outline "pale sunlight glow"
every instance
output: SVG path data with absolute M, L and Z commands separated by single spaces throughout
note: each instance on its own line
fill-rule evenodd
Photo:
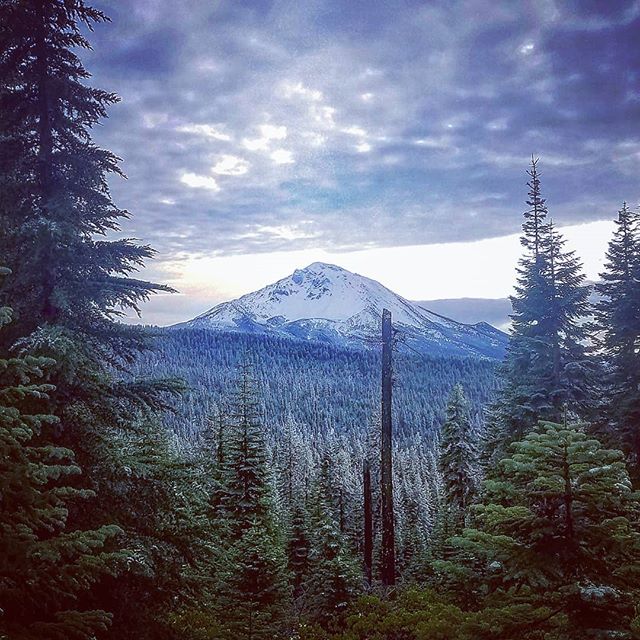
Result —
M 217 304 L 255 290 L 289 275 L 295 270 L 316 261 L 332 263 L 377 280 L 397 293 L 413 300 L 468 297 L 483 298 L 502 298 L 511 294 L 515 283 L 515 268 L 521 252 L 518 234 L 473 242 L 409 246 L 338 253 L 317 249 L 229 256 L 191 257 L 165 264 L 164 281 L 179 290 L 181 295 L 175 296 L 171 314 L 156 315 L 153 308 L 166 306 L 167 301 L 158 296 L 144 307 L 143 321 L 166 323 L 187 320 Z M 614 224 L 608 220 L 560 228 L 567 239 L 567 247 L 576 251 L 584 263 L 585 273 L 590 280 L 596 280 L 603 265 L 604 255 Z M 187 308 L 181 308 L 179 299 L 190 301 Z

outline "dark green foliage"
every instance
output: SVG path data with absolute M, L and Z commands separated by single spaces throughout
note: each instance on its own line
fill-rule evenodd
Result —
M 286 429 L 289 422 L 303 426 L 307 437 L 319 437 L 332 430 L 342 433 L 364 432 L 379 404 L 380 353 L 340 348 L 325 344 L 257 335 L 185 329 L 161 331 L 154 350 L 142 354 L 133 367 L 134 375 L 146 376 L 152 371 L 160 377 L 183 377 L 191 387 L 184 400 L 175 400 L 176 414 L 167 421 L 179 435 L 192 438 L 200 432 L 212 410 L 212 402 L 224 398 L 234 383 L 237 368 L 247 353 L 251 353 L 256 381 L 260 388 L 267 430 Z M 419 433 L 426 435 L 434 432 L 443 422 L 449 392 L 456 382 L 463 384 L 469 401 L 474 424 L 481 424 L 483 407 L 494 398 L 498 385 L 495 361 L 470 358 L 416 356 L 398 353 L 396 357 L 397 382 L 394 391 L 394 429 L 400 441 Z
M 167 288 L 134 279 L 130 275 L 154 252 L 127 239 L 108 241 L 105 234 L 116 232 L 128 213 L 111 202 L 107 177 L 120 174 L 117 157 L 92 143 L 91 131 L 118 97 L 85 84 L 89 76 L 77 54 L 90 46 L 84 35 L 107 17 L 79 0 L 19 0 L 0 3 L 0 68 L 0 242 L 3 258 L 16 275 L 3 284 L 2 294 L 14 302 L 17 322 L 0 335 L 0 358 L 15 355 L 51 359 L 46 375 L 51 386 L 46 411 L 55 416 L 55 423 L 44 425 L 36 437 L 44 463 L 59 454 L 58 470 L 82 468 L 84 473 L 58 487 L 44 478 L 40 490 L 57 492 L 65 507 L 59 506 L 59 526 L 73 532 L 100 531 L 77 555 L 90 554 L 122 528 L 127 532 L 118 539 L 136 547 L 119 566 L 122 583 L 115 576 L 105 577 L 100 560 L 79 560 L 77 585 L 66 588 L 69 600 L 79 593 L 77 608 L 114 611 L 117 633 L 123 638 L 124 621 L 134 617 L 113 599 L 112 593 L 135 593 L 143 599 L 164 589 L 161 578 L 156 586 L 130 589 L 134 557 L 152 555 L 153 543 L 147 527 L 151 520 L 145 504 L 160 503 L 163 492 L 156 486 L 148 493 L 148 485 L 124 461 L 121 434 L 166 405 L 163 398 L 178 387 L 170 381 L 123 380 L 118 373 L 148 341 L 148 334 L 115 321 L 127 308 L 134 309 L 152 293 Z M 74 637 L 71 626 L 78 626 L 78 637 L 93 636 L 107 614 L 92 614 L 94 621 L 84 630 L 81 615 L 72 612 L 67 631 L 59 637 Z M 47 608 L 47 589 L 55 589 L 56 577 L 51 567 L 42 567 L 41 604 Z M 61 570 L 75 556 L 59 548 Z M 149 499 L 131 510 L 137 489 Z M 150 474 L 165 477 L 160 462 Z M 76 491 L 87 498 L 80 503 L 70 499 Z M 141 450 L 140 466 L 150 467 Z M 113 540 L 107 550 L 118 550 Z M 79 532 L 77 546 L 84 544 Z M 60 534 L 53 526 L 50 535 Z
M 233 524 L 232 531 L 233 535 L 240 535 L 256 523 L 266 523 L 274 517 L 270 510 L 273 506 L 272 488 L 268 477 L 266 444 L 260 418 L 261 410 L 248 366 L 243 365 L 229 418 L 231 422 L 227 447 L 226 459 L 223 463 L 226 474 L 224 483 L 226 492 L 225 514 Z
M 222 499 L 216 513 L 217 525 L 226 535 L 221 541 L 220 571 L 214 591 L 214 606 L 224 624 L 225 631 L 220 638 L 271 638 L 284 631 L 289 620 L 290 592 L 286 570 L 287 562 L 284 542 L 275 517 L 275 500 L 272 482 L 268 468 L 268 452 L 265 440 L 255 382 L 252 378 L 250 365 L 245 364 L 241 368 L 230 407 L 220 491 Z
M 616 221 L 616 230 L 609 244 L 604 271 L 601 275 L 602 281 L 595 286 L 601 298 L 596 305 L 596 318 L 595 327 L 606 365 L 603 388 L 604 395 L 603 410 L 607 431 L 612 432 L 613 440 L 631 456 L 632 469 L 636 478 L 640 477 L 640 216 L 634 212 L 624 203 Z
M 124 309 L 133 309 L 162 287 L 130 277 L 154 251 L 129 239 L 106 240 L 129 214 L 111 201 L 107 178 L 121 174 L 117 157 L 92 143 L 91 131 L 118 97 L 85 84 L 89 76 L 77 54 L 90 45 L 84 36 L 107 16 L 77 0 L 15 0 L 0 2 L 0 247 L 15 276 L 3 282 L 2 295 L 15 302 L 15 324 L 7 307 L 0 307 L 0 637 L 4 640 L 202 640 L 338 638 L 345 640 L 569 640 L 640 637 L 640 500 L 631 486 L 621 451 L 606 448 L 565 418 L 591 412 L 594 363 L 585 341 L 588 290 L 578 261 L 548 219 L 535 159 L 532 163 L 513 316 L 514 329 L 504 370 L 505 386 L 485 437 L 483 464 L 487 477 L 480 497 L 476 496 L 477 432 L 484 406 L 498 388 L 493 360 L 396 355 L 395 466 L 397 550 L 401 584 L 420 587 L 357 599 L 362 592 L 362 459 L 372 459 L 371 521 L 379 558 L 380 508 L 378 453 L 365 434 L 379 400 L 379 354 L 292 339 L 192 330 L 158 332 L 159 354 L 142 353 L 154 332 L 117 323 Z M 636 468 L 640 459 L 640 269 L 638 216 L 623 205 L 608 255 L 595 318 L 605 370 L 599 426 L 606 437 L 625 448 Z M 143 377 L 151 369 L 168 375 L 185 375 L 194 386 L 184 401 L 168 397 L 181 387 L 169 378 L 151 383 Z M 238 381 L 231 374 L 250 351 L 257 366 L 242 366 Z M 157 412 L 174 407 L 166 430 Z M 503 456 L 508 442 L 527 434 Z M 439 461 L 434 441 L 441 424 Z
M 357 564 L 346 544 L 336 519 L 335 488 L 331 478 L 329 461 L 324 459 L 310 503 L 310 530 L 311 546 L 309 554 L 309 571 L 303 584 L 302 609 L 307 619 L 328 626 L 338 623 L 344 614 L 349 603 L 355 596 L 362 580 Z
M 411 589 L 403 592 L 397 599 L 383 600 L 372 595 L 360 598 L 347 619 L 345 631 L 332 637 L 339 640 L 452 640 L 472 637 L 464 635 L 461 627 L 469 616 L 435 592 Z
M 89 76 L 76 52 L 90 47 L 82 31 L 109 19 L 100 11 L 87 6 L 82 0 L 22 0 L 0 4 L 0 129 L 4 143 L 1 163 L 0 238 L 4 261 L 18 275 L 7 287 L 14 295 L 21 333 L 29 333 L 45 322 L 63 324 L 96 337 L 120 351 L 128 347 L 122 340 L 130 330 L 110 322 L 122 306 L 135 308 L 154 291 L 166 288 L 129 278 L 128 274 L 154 253 L 149 247 L 136 245 L 131 240 L 104 241 L 95 238 L 118 229 L 118 223 L 129 214 L 112 203 L 106 179 L 109 174 L 120 174 L 117 157 L 93 144 L 89 131 L 105 116 L 107 108 L 118 101 L 117 95 L 83 84 Z
M 305 511 L 300 505 L 296 505 L 293 511 L 287 547 L 288 557 L 288 570 L 291 577 L 294 600 L 301 595 L 303 582 L 309 571 L 309 565 L 310 543 Z
M 268 523 L 256 519 L 231 546 L 227 555 L 230 571 L 223 588 L 217 597 L 217 605 L 224 605 L 228 603 L 228 608 L 222 610 L 220 615 L 230 632 L 227 637 L 231 639 L 272 638 L 284 633 L 290 615 L 289 589 L 286 572 L 286 557 L 280 540 Z
M 589 409 L 592 398 L 594 363 L 585 345 L 586 331 L 584 321 L 589 309 L 589 287 L 585 285 L 580 262 L 572 252 L 564 250 L 564 240 L 547 219 L 546 203 L 541 195 L 537 161 L 533 159 L 530 171 L 528 210 L 525 214 L 521 242 L 525 251 L 519 263 L 516 293 L 511 299 L 513 308 L 511 337 L 503 370 L 504 390 L 494 411 L 497 425 L 507 438 L 518 437 L 540 419 L 560 420 L 566 408 L 574 415 L 585 416 Z
M 500 462 L 494 475 L 485 482 L 481 503 L 475 509 L 476 525 L 451 541 L 457 549 L 457 559 L 438 565 L 458 586 L 461 602 L 503 612 L 528 612 L 524 618 L 548 610 L 539 623 L 530 627 L 519 621 L 511 621 L 512 634 L 535 638 L 544 629 L 554 637 L 579 639 L 599 634 L 629 633 L 640 591 L 640 539 L 638 494 L 633 493 L 621 451 L 607 449 L 577 427 L 543 423 L 523 439 L 512 446 L 512 455 Z
M 101 582 L 98 598 L 113 614 L 112 637 L 135 640 L 162 640 L 176 637 L 173 617 L 195 603 L 208 602 L 210 598 L 211 579 L 219 572 L 219 531 L 212 520 L 209 499 L 211 484 L 198 457 L 178 452 L 163 426 L 141 418 L 125 430 L 112 434 L 111 438 L 117 451 L 118 476 L 110 479 L 108 512 L 124 529 L 123 543 L 128 550 L 127 572 Z
M 472 429 L 467 402 L 461 385 L 456 385 L 452 391 L 447 409 L 446 419 L 441 430 L 439 466 L 442 479 L 443 492 L 442 497 L 442 509 L 448 513 L 451 520 L 463 524 L 474 495 L 478 477 L 478 470 L 477 433 Z
M 45 382 L 47 369 L 55 364 L 51 359 L 25 356 L 0 359 L 0 637 L 15 640 L 38 640 L 72 638 L 89 640 L 109 626 L 111 615 L 103 610 L 89 610 L 81 604 L 89 589 L 105 575 L 112 573 L 127 555 L 110 552 L 111 541 L 123 532 L 116 526 L 103 526 L 94 530 L 73 529 L 68 526 L 68 512 L 73 503 L 84 503 L 94 496 L 93 492 L 76 488 L 73 481 L 81 472 L 70 449 L 51 444 L 47 436 L 60 420 L 49 413 L 49 395 L 55 388 Z M 11 312 L 4 306 L 0 311 L 0 330 L 10 321 Z

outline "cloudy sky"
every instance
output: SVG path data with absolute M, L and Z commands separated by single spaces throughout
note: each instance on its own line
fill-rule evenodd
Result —
M 121 155 L 128 180 L 111 183 L 116 201 L 134 214 L 124 231 L 157 247 L 159 257 L 142 275 L 178 285 L 182 295 L 160 298 L 144 309 L 143 321 L 165 323 L 185 319 L 226 298 L 251 290 L 320 258 L 372 276 L 411 298 L 500 297 L 509 293 L 518 252 L 517 236 L 526 194 L 524 170 L 532 153 L 539 157 L 550 213 L 583 256 L 589 277 L 596 277 L 612 219 L 624 198 L 635 206 L 640 198 L 640 2 L 617 0 L 422 0 L 191 0 L 182 3 L 166 0 L 102 0 L 97 3 L 113 20 L 92 35 L 94 51 L 83 56 L 96 84 L 118 93 L 123 99 L 95 134 L 97 142 Z

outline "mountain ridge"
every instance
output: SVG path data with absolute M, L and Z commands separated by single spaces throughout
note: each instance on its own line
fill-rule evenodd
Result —
M 190 320 L 171 327 L 176 330 L 184 327 L 257 333 L 269 333 L 348 346 L 368 348 L 378 335 L 382 308 L 388 308 L 392 313 L 394 324 L 400 335 L 399 341 L 421 352 L 434 354 L 469 355 L 499 359 L 503 355 L 508 336 L 487 323 L 465 324 L 429 310 L 397 294 L 375 280 L 334 265 L 321 262 L 315 262 L 302 269 L 296 269 L 292 274 L 258 290 L 219 304 Z

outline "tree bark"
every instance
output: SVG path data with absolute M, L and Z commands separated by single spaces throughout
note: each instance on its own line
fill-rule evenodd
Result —
M 384 586 L 395 586 L 395 545 L 393 491 L 392 476 L 392 346 L 393 334 L 391 318 L 391 311 L 384 309 L 382 315 L 382 398 L 381 463 L 382 530 L 382 546 L 381 551 L 382 559 L 381 581 Z
M 364 521 L 364 569 L 366 582 L 370 586 L 372 583 L 373 535 L 372 500 L 370 465 L 369 460 L 365 458 L 363 465 L 363 499 Z

